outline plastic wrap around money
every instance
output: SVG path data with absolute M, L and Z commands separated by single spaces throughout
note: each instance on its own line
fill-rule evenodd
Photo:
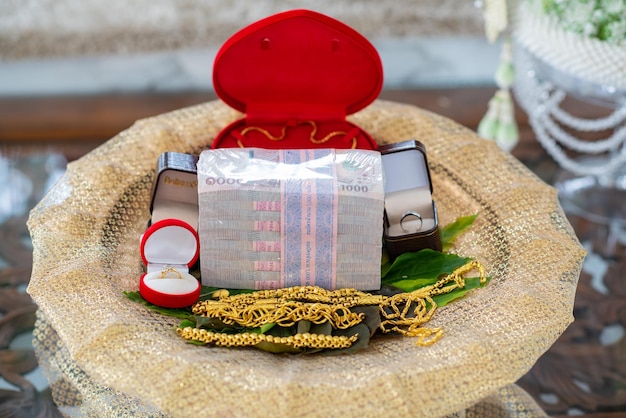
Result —
M 199 225 L 202 281 L 204 285 L 229 288 L 270 289 L 303 285 L 315 285 L 330 289 L 348 287 L 363 290 L 379 289 L 383 208 L 384 203 L 383 176 L 380 153 L 374 151 L 322 149 L 273 150 L 256 148 L 207 150 L 201 153 L 198 166 Z

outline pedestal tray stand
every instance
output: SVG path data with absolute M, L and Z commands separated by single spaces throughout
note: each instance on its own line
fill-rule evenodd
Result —
M 439 416 L 469 412 L 485 417 L 506 414 L 543 415 L 534 402 L 513 382 L 526 373 L 573 320 L 572 307 L 584 252 L 559 206 L 556 191 L 495 145 L 447 119 L 408 105 L 379 101 L 349 117 L 382 144 L 414 138 L 423 142 L 428 152 L 434 191 L 442 226 L 465 214 L 479 214 L 470 231 L 458 239 L 454 252 L 480 260 L 492 278 L 489 285 L 437 311 L 429 326 L 443 327 L 444 337 L 431 347 L 417 347 L 411 337 L 387 336 L 374 337 L 368 348 L 352 355 L 275 355 L 253 349 L 208 348 L 191 345 L 175 335 L 178 320 L 157 314 L 126 298 L 122 291 L 136 291 L 142 267 L 138 241 L 149 217 L 150 194 L 156 158 L 164 151 L 197 153 L 206 148 L 222 127 L 242 116 L 220 102 L 211 102 L 139 121 L 87 155 L 69 165 L 65 176 L 31 212 L 28 224 L 34 244 L 34 267 L 28 291 L 39 307 L 34 344 L 59 409 L 68 415 L 131 416 L 395 416 Z

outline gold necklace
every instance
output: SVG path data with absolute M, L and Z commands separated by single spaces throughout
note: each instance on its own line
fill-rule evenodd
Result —
M 417 337 L 417 345 L 431 345 L 441 338 L 444 331 L 440 328 L 427 328 L 422 326 L 431 319 L 437 307 L 433 296 L 448 293 L 457 288 L 465 287 L 465 274 L 477 270 L 480 283 L 484 284 L 487 278 L 484 266 L 478 261 L 472 260 L 431 285 L 406 293 L 400 293 L 390 296 L 376 295 L 350 288 L 328 290 L 314 286 L 299 286 L 270 290 L 263 290 L 230 296 L 227 290 L 222 289 L 213 294 L 213 298 L 197 302 L 192 308 L 193 315 L 219 319 L 226 324 L 253 328 L 272 323 L 285 327 L 291 326 L 304 320 L 317 324 L 328 322 L 336 329 L 346 329 L 361 323 L 365 314 L 352 311 L 351 307 L 364 306 L 378 306 L 381 321 L 378 328 L 384 333 L 395 332 L 406 336 Z M 185 339 L 230 346 L 237 345 L 253 345 L 271 336 L 263 337 L 258 335 L 233 337 L 193 328 L 176 331 Z M 328 340 L 329 347 L 336 348 L 338 344 L 352 344 L 344 340 Z M 295 334 L 297 341 L 291 340 L 279 341 L 286 344 L 304 344 L 299 338 L 309 338 Z
M 283 125 L 280 136 L 275 136 L 267 129 L 255 126 L 250 126 L 243 129 L 238 135 L 233 135 L 241 138 L 236 138 L 237 143 L 240 148 L 244 148 L 245 147 L 242 140 L 245 135 L 254 131 L 261 133 L 271 141 L 280 141 L 284 139 L 286 134 L 286 126 Z M 297 122 L 296 126 L 304 124 L 308 124 L 312 126 L 312 130 L 309 137 L 310 142 L 317 145 L 328 142 L 332 138 L 336 136 L 346 135 L 348 133 L 344 131 L 335 131 L 331 132 L 320 139 L 315 138 L 318 129 L 315 121 L 311 120 L 301 122 Z M 352 149 L 355 149 L 357 145 L 356 135 L 352 137 Z
M 213 332 L 208 330 L 190 327 L 177 328 L 176 333 L 186 340 L 200 342 L 207 344 L 214 344 L 218 346 L 235 347 L 252 346 L 264 342 L 287 345 L 291 346 L 297 349 L 306 348 L 311 348 L 324 349 L 322 348 L 334 349 L 349 348 L 357 339 L 359 335 L 347 336 L 334 336 L 330 335 L 305 333 L 284 337 L 275 337 L 271 335 L 252 333 L 230 334 Z
M 247 127 L 241 131 L 241 135 L 244 136 L 249 132 L 253 131 L 257 131 L 265 135 L 269 140 L 274 141 L 279 141 L 284 139 L 286 132 L 286 126 L 282 127 L 281 135 L 277 137 L 272 135 L 267 129 L 262 128 L 254 126 L 249 126 L 251 127 Z

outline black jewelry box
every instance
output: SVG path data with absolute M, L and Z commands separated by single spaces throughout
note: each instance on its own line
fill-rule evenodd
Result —
M 152 197 L 150 209 L 152 224 L 164 219 L 178 219 L 190 224 L 197 232 L 198 226 L 198 218 L 197 165 L 198 157 L 194 155 L 175 152 L 165 152 L 160 155 L 157 161 L 157 170 L 152 192 Z
M 378 147 L 382 157 L 382 163 L 385 181 L 385 203 L 383 236 L 385 248 L 391 260 L 406 252 L 413 252 L 428 248 L 441 251 L 442 247 L 439 231 L 436 205 L 432 198 L 432 183 L 428 166 L 425 147 L 420 141 L 410 140 Z

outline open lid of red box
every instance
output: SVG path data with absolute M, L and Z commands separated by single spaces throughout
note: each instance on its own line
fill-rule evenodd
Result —
M 219 97 L 230 106 L 246 114 L 245 125 L 274 125 L 279 127 L 284 126 L 296 126 L 309 123 L 345 122 L 346 116 L 363 108 L 376 99 L 382 87 L 383 81 L 382 63 L 376 50 L 368 40 L 348 26 L 330 17 L 308 10 L 293 10 L 274 15 L 251 24 L 233 35 L 217 53 L 214 65 L 213 78 L 214 89 Z M 375 143 L 371 146 L 357 146 L 361 148 L 375 148 Z M 318 135 L 325 135 L 320 125 Z

